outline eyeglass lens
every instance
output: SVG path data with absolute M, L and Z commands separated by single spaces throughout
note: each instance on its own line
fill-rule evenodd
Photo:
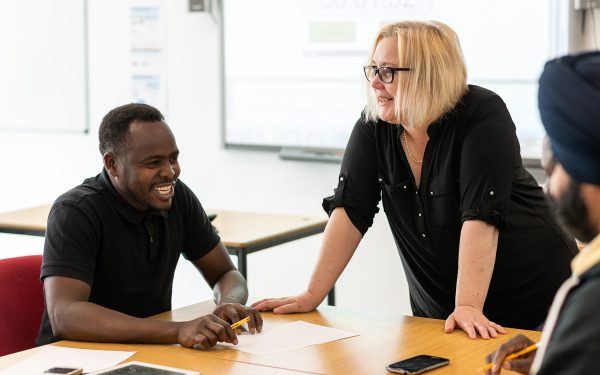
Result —
M 370 82 L 374 79 L 377 74 L 383 83 L 391 83 L 393 79 L 394 73 L 389 67 L 366 66 L 364 70 L 365 70 L 365 74 L 368 81 Z

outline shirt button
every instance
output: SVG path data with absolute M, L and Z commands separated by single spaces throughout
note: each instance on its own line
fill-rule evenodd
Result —
M 378 178 L 378 182 L 382 182 L 382 178 Z
M 422 237 L 425 238 L 426 236 L 426 234 L 424 233 L 422 233 Z
M 405 186 L 404 184 L 403 189 L 406 190 L 407 188 L 406 184 Z
M 418 213 L 418 216 L 421 217 L 422 215 L 422 213 Z
M 149 236 L 151 237 L 149 238 L 151 243 L 153 242 L 153 236 Z
M 344 180 L 344 177 L 340 177 L 339 180 L 342 181 Z
M 433 190 L 432 192 L 431 190 L 430 195 L 433 196 L 434 194 Z
M 492 191 L 491 190 L 489 194 L 492 196 L 495 194 L 493 190 Z

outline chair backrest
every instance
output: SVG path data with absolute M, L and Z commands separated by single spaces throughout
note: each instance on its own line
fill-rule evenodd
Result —
M 35 347 L 35 340 L 39 331 L 44 307 L 43 284 L 39 279 L 42 260 L 42 255 L 34 255 L 4 259 L 0 259 L 0 356 Z

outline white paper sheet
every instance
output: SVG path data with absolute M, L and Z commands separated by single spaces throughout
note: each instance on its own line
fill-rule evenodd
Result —
M 228 347 L 252 354 L 262 355 L 275 353 L 291 349 L 324 343 L 350 337 L 357 336 L 357 334 L 332 328 L 300 321 L 292 322 L 270 327 L 265 325 L 261 333 L 252 335 L 248 333 L 238 335 L 238 345 L 223 343 L 219 345 Z
M 0 375 L 43 375 L 44 371 L 52 367 L 66 367 L 83 368 L 85 373 L 96 371 L 113 366 L 132 356 L 136 352 L 94 350 L 68 348 L 53 346 L 44 346 L 30 356 L 0 372 Z

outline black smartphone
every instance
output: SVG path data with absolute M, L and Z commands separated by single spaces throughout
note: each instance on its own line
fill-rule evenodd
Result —
M 77 375 L 82 374 L 83 370 L 82 368 L 59 367 L 52 367 L 52 368 L 45 370 L 44 373 L 50 374 Z
M 449 359 L 430 355 L 420 355 L 413 357 L 390 364 L 385 368 L 390 372 L 409 375 L 416 374 L 420 374 L 433 369 L 449 364 Z

